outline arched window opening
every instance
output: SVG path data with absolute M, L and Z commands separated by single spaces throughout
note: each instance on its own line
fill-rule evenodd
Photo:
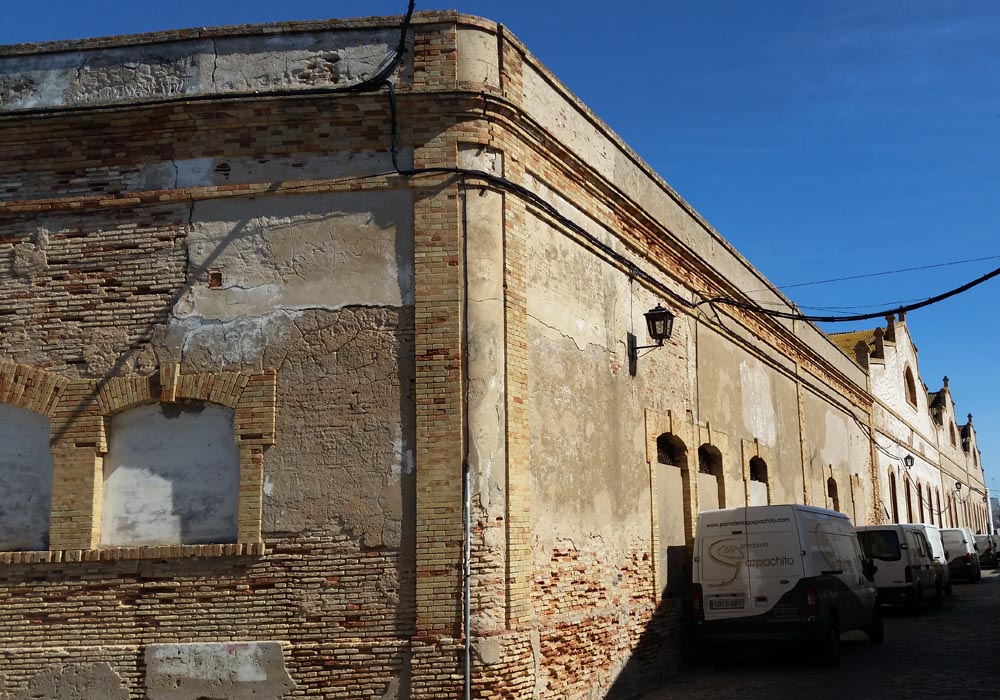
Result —
M 954 421 L 949 424 L 950 441 L 952 446 L 957 446 L 956 431 Z
M 936 501 L 936 508 L 938 527 L 944 527 L 943 516 L 940 494 L 940 489 L 935 489 Z
M 913 373 L 910 367 L 906 367 L 904 371 L 904 379 L 906 395 L 906 399 L 912 406 L 917 407 L 917 399 L 916 386 Z
M 768 483 L 768 474 L 767 465 L 765 461 L 759 457 L 752 457 L 749 463 L 749 476 L 750 480 L 762 483 Z
M 827 479 L 827 494 L 833 510 L 840 511 L 840 503 L 837 483 L 833 477 Z
M 923 523 L 925 519 L 924 501 L 922 485 L 918 481 L 917 486 L 918 512 L 919 519 L 918 522 Z
M 18 406 L 0 403 L 0 551 L 28 551 L 48 549 L 53 467 L 53 461 L 50 450 L 50 422 L 47 417 Z
M 904 479 L 904 487 L 906 508 L 907 522 L 912 524 L 914 521 L 911 494 L 911 483 L 908 477 Z
M 103 512 L 101 542 L 103 546 L 141 546 L 186 544 L 231 543 L 237 540 L 237 511 L 239 491 L 239 449 L 234 442 L 234 410 L 218 405 L 193 401 L 177 404 L 147 404 L 127 410 L 112 417 L 109 435 L 109 449 L 104 461 Z
M 683 468 L 687 467 L 687 448 L 681 439 L 670 433 L 664 433 L 657 437 L 657 456 L 659 463 L 672 466 Z
M 891 514 L 892 522 L 897 523 L 899 522 L 899 517 L 898 500 L 896 480 L 895 474 L 890 470 L 889 474 L 890 498 Z
M 708 476 L 714 477 L 715 483 L 712 491 L 716 498 L 715 506 L 719 508 L 726 508 L 725 483 L 721 450 L 707 443 L 699 446 L 698 453 L 699 475 L 706 475 L 704 479 L 700 476 L 699 489 L 700 499 L 709 495 L 703 493 L 703 481 L 709 481 Z M 707 504 L 703 501 L 701 505 L 702 509 L 706 509 Z

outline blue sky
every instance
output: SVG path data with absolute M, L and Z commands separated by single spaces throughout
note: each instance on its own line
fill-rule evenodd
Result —
M 705 1 L 699 3 L 453 0 L 447 6 L 417 2 L 417 10 L 453 8 L 502 22 L 777 286 L 1000 255 L 1000 40 L 1000 5 L 994 0 L 842 0 L 838 3 Z M 0 28 L 0 43 L 17 43 L 223 24 L 394 14 L 405 12 L 405 0 L 274 3 L 259 0 L 150 3 L 119 0 L 7 2 Z M 960 418 L 973 412 L 991 488 L 1000 489 L 1000 383 L 997 279 L 954 299 L 908 315 L 908 323 L 920 351 L 920 375 L 933 391 L 948 374 Z M 803 307 L 851 307 L 852 312 L 875 311 L 937 294 L 1000 266 L 999 258 L 914 272 L 788 289 L 787 296 Z M 877 324 L 827 325 L 833 331 Z

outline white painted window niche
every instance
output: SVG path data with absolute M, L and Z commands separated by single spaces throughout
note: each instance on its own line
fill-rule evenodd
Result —
M 240 481 L 240 452 L 235 440 L 235 412 L 229 407 L 202 401 L 183 401 L 174 403 L 154 403 L 137 406 L 112 416 L 108 432 L 108 451 L 105 457 L 100 547 L 147 547 L 169 545 L 225 544 L 237 542 Z
M 53 460 L 50 450 L 50 419 L 46 416 L 15 405 L 0 403 L 0 551 L 25 551 L 46 550 L 49 545 L 49 534 L 53 476 Z

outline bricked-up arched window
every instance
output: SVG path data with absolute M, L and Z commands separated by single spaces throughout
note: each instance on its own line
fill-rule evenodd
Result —
M 699 473 L 711 475 L 716 478 L 716 484 L 718 503 L 719 508 L 726 508 L 725 484 L 722 453 L 718 448 L 713 445 L 707 443 L 700 446 L 698 450 Z
M 827 493 L 833 510 L 840 511 L 839 491 L 836 481 L 832 476 L 827 481 Z
M 112 417 L 109 435 L 109 449 L 104 461 L 103 519 L 101 535 L 101 546 L 139 546 L 236 542 L 240 454 L 234 440 L 234 410 L 198 400 L 173 404 L 146 404 L 125 411 Z
M 23 551 L 44 550 L 48 548 L 52 485 L 53 461 L 50 451 L 50 422 L 47 417 L 17 406 L 0 403 L 0 551 Z
M 898 499 L 896 479 L 894 472 L 889 470 L 890 501 L 892 522 L 897 523 L 899 522 L 899 518 Z
M 904 480 L 904 487 L 906 507 L 907 523 L 914 523 L 911 491 L 911 482 L 907 476 Z
M 917 407 L 917 397 L 916 386 L 913 373 L 910 367 L 906 367 L 904 371 L 904 382 L 906 395 L 906 399 L 912 406 Z

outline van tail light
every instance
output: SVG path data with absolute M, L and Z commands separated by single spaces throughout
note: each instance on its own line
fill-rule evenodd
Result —
M 906 565 L 904 572 L 904 579 L 906 583 L 913 583 L 913 575 L 912 568 L 910 565 Z
M 695 621 L 704 621 L 704 612 L 703 603 L 702 588 L 700 584 L 693 584 L 692 589 L 692 607 Z
M 816 587 L 811 584 L 807 584 L 805 588 L 805 611 L 806 615 L 812 616 L 816 614 L 818 607 L 818 599 Z

